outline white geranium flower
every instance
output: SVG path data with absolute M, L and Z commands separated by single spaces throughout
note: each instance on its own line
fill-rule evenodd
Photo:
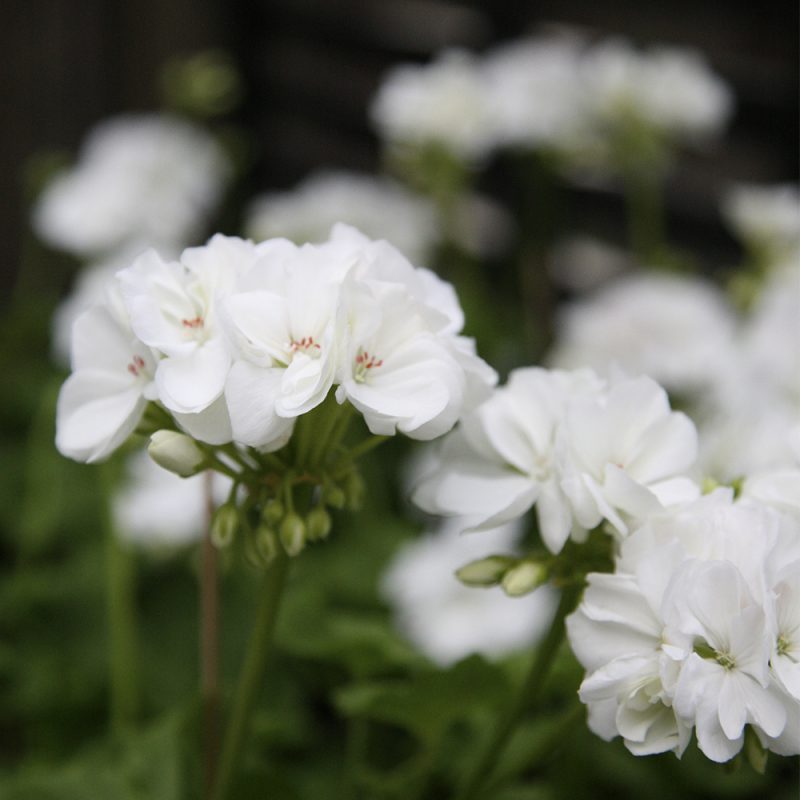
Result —
M 688 561 L 677 570 L 671 589 L 674 596 L 666 602 L 672 606 L 668 624 L 685 634 L 694 637 L 695 649 L 684 662 L 675 688 L 674 709 L 685 722 L 695 725 L 699 748 L 712 760 L 720 762 L 729 760 L 742 748 L 745 723 L 753 724 L 770 737 L 780 736 L 788 716 L 778 693 L 771 687 L 768 668 L 772 638 L 764 608 L 752 594 L 740 571 L 729 561 Z
M 610 367 L 616 365 L 632 375 L 647 374 L 670 391 L 685 395 L 692 395 L 713 385 L 725 371 L 733 355 L 734 314 L 720 291 L 701 278 L 648 273 L 623 277 L 587 298 L 567 306 L 559 314 L 557 344 L 548 358 L 549 363 L 560 368 L 590 367 L 607 374 Z
M 226 388 L 226 394 L 236 440 L 255 446 L 271 447 L 285 436 L 295 418 L 323 402 L 333 383 L 340 345 L 337 326 L 341 277 L 349 265 L 334 249 L 307 245 L 299 248 L 285 240 L 274 240 L 261 246 L 261 256 L 224 305 L 226 325 L 239 357 L 231 369 Z
M 230 441 L 230 430 L 220 403 L 231 360 L 219 319 L 219 302 L 233 290 L 237 276 L 246 270 L 258 255 L 252 242 L 216 235 L 206 246 L 184 250 L 179 262 L 165 262 L 153 251 L 146 252 L 130 267 L 118 274 L 133 329 L 139 339 L 162 355 L 157 367 L 155 378 L 159 398 L 192 433 L 213 443 Z M 204 411 L 218 424 L 208 425 L 206 419 L 197 419 Z
M 642 518 L 661 507 L 694 498 L 698 493 L 697 487 L 685 474 L 692 466 L 697 456 L 697 434 L 693 423 L 683 413 L 671 412 L 666 392 L 647 376 L 634 379 L 621 379 L 612 383 L 606 393 L 574 397 L 567 410 L 564 428 L 569 454 L 565 460 L 561 487 L 569 501 L 576 520 L 584 528 L 591 529 L 605 519 L 612 524 L 618 534 L 624 537 L 629 532 L 628 521 Z
M 436 464 L 420 483 L 414 495 L 414 502 L 431 513 L 461 516 L 467 529 L 480 530 L 494 527 L 523 515 L 536 503 L 542 539 L 551 551 L 558 552 L 570 534 L 574 521 L 568 501 L 561 488 L 559 428 L 563 422 L 564 410 L 573 396 L 600 391 L 600 381 L 589 370 L 572 373 L 546 371 L 538 368 L 514 370 L 505 387 L 496 390 L 493 396 L 464 419 L 459 429 L 444 443 Z
M 370 115 L 380 135 L 389 142 L 410 145 L 439 144 L 468 161 L 477 160 L 486 155 L 494 143 L 494 123 L 485 81 L 478 61 L 465 51 L 447 50 L 429 65 L 405 65 L 394 68 L 383 81 L 371 106 Z
M 314 173 L 292 190 L 262 195 L 253 200 L 247 213 L 245 228 L 247 235 L 258 241 L 277 236 L 285 237 L 297 243 L 321 243 L 327 239 L 334 224 L 340 221 L 354 226 L 373 239 L 385 239 L 407 256 L 412 263 L 426 263 L 440 237 L 434 208 L 430 200 L 414 194 L 401 185 L 382 177 L 337 171 Z
M 458 534 L 458 527 L 446 521 L 440 529 L 404 546 L 390 564 L 381 581 L 382 592 L 393 608 L 397 625 L 413 644 L 438 665 L 447 666 L 473 653 L 495 658 L 533 645 L 545 630 L 554 610 L 554 596 L 546 586 L 522 598 L 510 598 L 498 587 L 476 590 L 460 583 L 453 573 L 466 563 L 494 552 L 512 552 L 519 537 L 518 525 L 509 524 L 492 531 L 491 548 L 484 537 Z
M 56 422 L 56 446 L 62 454 L 79 461 L 92 462 L 101 461 L 122 444 L 135 429 L 149 400 L 155 399 L 156 394 L 153 379 L 156 368 L 156 361 L 150 349 L 135 338 L 126 321 L 112 313 L 113 306 L 96 306 L 83 313 L 74 323 L 72 338 L 72 373 L 62 387 L 58 398 Z
M 800 187 L 795 184 L 761 185 L 742 184 L 731 188 L 723 198 L 722 210 L 725 218 L 731 227 L 745 243 L 757 248 L 765 248 L 777 255 L 790 252 L 800 246 Z
M 168 116 L 143 115 L 118 117 L 99 124 L 86 140 L 76 167 L 56 177 L 43 193 L 34 211 L 33 224 L 39 235 L 50 244 L 84 257 L 108 255 L 126 245 L 144 241 L 151 245 L 182 247 L 199 235 L 219 198 L 230 168 L 224 153 L 208 134 L 187 122 Z

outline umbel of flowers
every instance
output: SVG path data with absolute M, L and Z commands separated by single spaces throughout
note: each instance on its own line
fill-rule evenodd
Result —
M 475 353 L 474 342 L 459 335 L 464 319 L 453 288 L 426 269 L 416 268 L 386 242 L 369 240 L 353 228 L 338 226 L 324 244 L 299 246 L 281 238 L 256 243 L 217 235 L 204 246 L 185 250 L 178 261 L 165 261 L 152 249 L 117 274 L 107 289 L 105 302 L 86 311 L 73 325 L 72 372 L 61 390 L 57 410 L 57 446 L 63 454 L 88 463 L 104 459 L 137 430 L 151 433 L 150 454 L 159 463 L 184 477 L 210 467 L 234 479 L 230 502 L 219 510 L 215 529 L 220 543 L 232 536 L 237 487 L 249 487 L 246 504 L 255 505 L 265 524 L 258 545 L 267 555 L 275 548 L 275 537 L 263 532 L 278 528 L 286 551 L 296 555 L 308 537 L 325 536 L 329 525 L 324 505 L 339 506 L 357 496 L 359 479 L 353 465 L 356 454 L 340 447 L 351 416 L 358 411 L 372 434 L 383 438 L 399 431 L 419 440 L 431 439 L 448 431 L 465 411 L 487 397 L 496 375 Z M 306 484 L 315 488 L 305 521 L 294 511 L 293 487 Z M 366 448 L 381 438 L 364 441 Z

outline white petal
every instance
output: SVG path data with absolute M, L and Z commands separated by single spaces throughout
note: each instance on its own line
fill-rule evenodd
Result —
M 211 340 L 196 348 L 188 356 L 180 358 L 175 357 L 163 359 L 159 362 L 155 377 L 160 399 L 169 409 L 182 413 L 197 413 L 205 409 L 220 396 L 223 391 L 231 359 L 220 340 Z

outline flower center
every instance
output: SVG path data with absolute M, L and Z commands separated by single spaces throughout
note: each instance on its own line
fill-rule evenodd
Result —
M 314 336 L 308 336 L 297 340 L 291 340 L 288 350 L 293 354 L 299 352 L 315 358 L 319 357 L 321 352 L 321 345 L 315 341 Z
M 139 377 L 145 370 L 145 361 L 140 355 L 134 355 L 127 366 L 127 370 L 133 377 Z
M 790 652 L 792 649 L 792 643 L 786 635 L 782 634 L 777 638 L 776 649 L 777 656 L 789 656 Z
M 707 659 L 715 661 L 727 671 L 733 670 L 736 666 L 736 662 L 734 658 L 731 654 L 715 650 L 713 647 L 705 643 L 700 643 L 695 645 L 694 650 L 701 658 Z
M 374 355 L 369 354 L 368 352 L 359 348 L 355 358 L 354 379 L 357 383 L 364 383 L 371 370 L 379 368 L 383 363 L 383 359 L 379 359 Z

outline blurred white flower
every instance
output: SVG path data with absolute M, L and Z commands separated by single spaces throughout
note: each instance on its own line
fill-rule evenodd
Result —
M 115 528 L 120 537 L 134 544 L 149 548 L 164 547 L 177 547 L 199 541 L 207 524 L 207 500 L 205 492 L 206 476 L 201 474 L 188 478 L 181 478 L 157 465 L 146 453 L 140 452 L 130 458 L 127 465 L 125 481 L 113 497 L 112 510 Z M 230 489 L 230 480 L 214 472 L 212 488 L 212 499 L 217 504 L 223 502 Z
M 677 139 L 705 138 L 719 132 L 727 122 L 733 108 L 733 98 L 729 87 L 710 70 L 702 56 L 695 51 L 666 47 L 654 47 L 642 52 L 623 39 L 607 39 L 585 51 L 580 66 L 584 83 L 589 119 L 601 124 L 616 123 L 628 116 L 658 132 Z
M 298 244 L 323 242 L 327 239 L 334 224 L 340 222 L 352 225 L 371 238 L 387 240 L 416 264 L 428 263 L 440 236 L 434 207 L 430 200 L 415 194 L 399 184 L 386 178 L 342 171 L 314 173 L 290 191 L 268 193 L 255 198 L 248 208 L 245 223 L 245 234 L 256 241 L 279 236 L 287 238 Z
M 573 38 L 559 37 L 518 40 L 498 47 L 485 54 L 483 65 L 488 86 L 490 108 L 496 130 L 497 143 L 501 146 L 515 146 L 524 148 L 559 147 L 565 137 L 572 136 L 581 118 L 584 104 L 584 91 L 579 72 L 580 42 Z
M 86 258 L 96 258 L 110 255 L 123 246 L 141 242 L 154 246 L 180 248 L 202 234 L 209 216 L 219 200 L 231 168 L 223 151 L 206 132 L 183 120 L 167 116 L 141 115 L 114 118 L 99 124 L 85 140 L 77 166 L 57 176 L 43 192 L 33 214 L 33 225 L 38 234 L 49 244 Z
M 752 184 L 741 184 L 731 188 L 723 198 L 722 211 L 729 225 L 745 243 L 757 248 L 766 248 L 774 254 L 786 253 L 800 246 L 800 186 L 795 184 L 762 185 Z
M 634 259 L 629 251 L 590 236 L 573 235 L 556 243 L 548 255 L 548 271 L 553 282 L 558 286 L 574 292 L 584 292 L 599 288 L 621 273 L 631 270 L 635 267 Z M 595 368 L 602 369 L 602 364 L 594 364 Z
M 735 330 L 735 317 L 723 294 L 710 283 L 698 277 L 681 277 L 653 272 L 624 276 L 590 296 L 566 306 L 559 313 L 557 325 L 557 344 L 548 357 L 548 363 L 561 368 L 591 367 L 604 374 L 615 365 L 631 375 L 647 374 L 671 392 L 686 396 L 707 389 L 720 379 L 734 354 L 732 342 Z
M 381 84 L 370 108 L 370 116 L 379 133 L 386 141 L 403 145 L 439 145 L 468 161 L 478 160 L 487 154 L 495 143 L 495 127 L 485 79 L 479 61 L 467 52 L 459 50 L 446 50 L 428 65 L 401 65 L 392 69 Z
M 553 592 L 547 587 L 541 587 L 534 592 L 521 598 L 510 598 L 498 587 L 483 589 L 469 588 L 460 583 L 453 573 L 472 560 L 495 553 L 512 553 L 519 538 L 519 525 L 508 524 L 489 532 L 490 536 L 460 535 L 454 522 L 445 522 L 439 529 L 403 546 L 382 578 L 382 592 L 394 610 L 396 624 L 415 646 L 437 664 L 447 666 L 473 653 L 479 653 L 488 657 L 498 657 L 533 645 L 549 626 L 555 606 Z

